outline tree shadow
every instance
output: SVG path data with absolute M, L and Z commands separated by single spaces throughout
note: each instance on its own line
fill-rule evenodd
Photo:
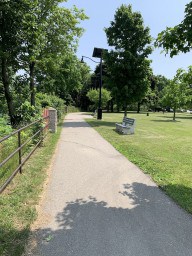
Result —
M 149 121 L 156 122 L 169 123 L 175 123 L 180 122 L 182 121 L 174 120 L 151 120 Z
M 118 193 L 119 197 L 119 201 L 114 202 L 115 206 L 104 201 L 100 201 L 96 198 L 91 196 L 85 199 L 81 198 L 68 202 L 62 211 L 55 216 L 56 225 L 52 228 L 43 228 L 36 231 L 35 234 L 38 243 L 32 254 L 25 254 L 29 255 L 84 256 L 178 256 L 187 256 L 191 255 L 192 249 L 192 217 L 178 207 L 165 195 L 156 187 L 134 182 L 133 184 L 124 184 Z
M 92 112 L 81 112 L 80 115 L 92 116 Z
M 74 119 L 70 119 L 74 121 L 69 121 L 68 122 L 69 118 L 66 123 L 65 121 L 62 125 L 63 128 L 86 128 L 91 126 L 86 122 L 82 121 L 75 121 Z
M 192 119 L 192 116 L 184 116 L 176 115 L 176 120 L 179 119 Z M 159 116 L 157 117 L 169 119 L 173 119 L 173 116 Z
M 23 255 L 24 248 L 27 242 L 28 237 L 30 232 L 30 228 L 28 227 L 21 229 L 14 228 L 13 225 L 6 225 L 0 224 L 0 255 L 4 255 L 19 256 Z
M 191 187 L 187 187 L 180 184 L 169 184 L 162 187 L 162 189 L 168 194 L 177 202 L 179 202 L 180 205 L 189 212 L 192 213 L 192 189 Z
M 102 121 L 95 121 L 90 123 L 91 127 L 101 127 L 105 126 L 110 127 L 115 127 L 115 122 L 104 121 L 100 122 Z

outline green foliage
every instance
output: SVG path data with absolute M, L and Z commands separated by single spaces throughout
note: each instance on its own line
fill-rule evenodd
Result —
M 183 70 L 183 80 L 187 85 L 187 97 L 188 95 L 187 100 L 186 107 L 189 107 L 187 108 L 192 109 L 192 66 L 189 66 L 188 69 L 189 70 L 184 72 Z
M 74 106 L 68 106 L 66 107 L 67 113 L 81 112 L 80 111 L 80 109 Z
M 147 109 L 155 110 L 158 108 L 162 108 L 162 104 L 163 90 L 170 82 L 170 80 L 165 77 L 161 75 L 156 75 L 158 76 L 153 76 L 151 79 L 151 85 L 148 89 L 146 94 L 144 98 L 142 99 L 141 104 L 147 107 Z
M 118 104 L 122 104 L 126 107 L 128 104 L 140 101 L 144 96 L 150 84 L 151 71 L 150 66 L 150 61 L 146 59 L 152 51 L 150 44 L 151 42 L 151 37 L 149 33 L 149 28 L 144 26 L 142 17 L 140 13 L 132 11 L 131 5 L 122 5 L 117 10 L 115 14 L 114 21 L 111 22 L 111 26 L 105 29 L 109 46 L 111 46 L 115 49 L 109 52 L 104 54 L 104 58 L 108 76 L 107 80 L 108 88 L 110 88 L 113 97 Z
M 38 104 L 41 105 L 42 108 L 48 107 L 52 107 L 56 109 L 61 108 L 63 107 L 65 102 L 60 98 L 55 95 L 52 95 L 44 93 L 37 93 L 37 96 L 36 94 Z
M 37 102 L 37 106 L 41 109 L 47 107 L 52 107 L 56 109 L 57 111 L 58 119 L 60 120 L 65 110 L 65 101 L 55 95 L 51 95 L 44 93 L 37 93 L 36 96 Z
M 168 79 L 164 76 L 160 75 L 158 75 L 154 76 L 154 77 L 156 88 L 157 89 L 160 94 L 164 88 L 169 84 L 170 80 Z
M 157 108 L 158 106 L 158 102 L 159 104 L 158 100 L 157 91 L 155 90 L 150 89 L 152 88 L 148 88 L 148 90 L 144 99 L 141 101 L 142 105 L 143 105 L 147 106 L 147 110 L 148 109 L 154 110 L 156 106 Z
M 9 113 L 8 112 L 6 101 L 4 94 L 3 84 L 2 84 L 0 80 L 0 115 L 5 114 Z
M 158 34 L 158 36 L 155 43 L 155 46 L 159 47 L 163 47 L 165 52 L 170 54 L 170 57 L 172 57 L 180 52 L 181 52 L 185 53 L 190 51 L 192 47 L 192 36 L 191 32 L 192 16 L 192 2 L 190 2 L 190 3 L 186 5 L 185 12 L 185 16 L 182 22 L 172 28 L 167 26 L 166 30 L 165 30 Z
M 60 67 L 61 61 L 61 56 L 65 55 L 70 51 L 75 52 L 77 45 L 77 39 L 82 35 L 83 29 L 78 26 L 80 20 L 87 19 L 83 11 L 79 10 L 75 7 L 71 10 L 68 9 L 59 5 L 60 0 L 45 1 L 43 5 L 41 0 L 33 1 L 25 0 L 25 10 L 22 23 L 22 29 L 20 35 L 24 43 L 24 48 L 21 54 L 21 59 L 24 64 L 24 69 L 29 73 L 30 79 L 31 103 L 33 106 L 35 99 L 34 101 L 35 87 L 35 69 L 37 65 L 42 66 L 47 64 L 44 63 L 50 63 L 50 65 Z
M 18 117 L 20 113 L 18 113 L 18 111 L 23 103 L 30 100 L 30 95 L 28 85 L 28 79 L 26 75 L 15 75 L 11 67 L 9 70 L 9 78 L 10 80 L 9 85 L 9 89 L 12 96 L 12 105 L 14 109 L 14 114 L 17 118 Z M 7 105 L 4 93 L 4 89 L 1 90 L 1 83 L 0 85 L 0 113 L 3 114 L 7 114 L 8 112 Z
M 59 62 L 53 65 L 52 65 L 51 61 L 42 64 L 42 65 L 38 70 L 37 80 L 38 86 L 38 91 L 48 93 L 54 94 L 63 99 L 64 99 L 67 105 L 74 104 L 74 103 L 78 104 L 78 96 L 82 90 L 83 86 L 89 79 L 90 70 L 87 65 L 80 63 L 80 62 L 73 52 L 69 50 L 67 54 L 65 53 L 60 56 Z
M 24 111 L 19 108 L 26 100 L 35 106 L 35 99 L 36 89 L 35 84 L 37 80 L 39 90 L 48 93 L 54 94 L 64 99 L 70 94 L 75 99 L 82 86 L 84 79 L 84 74 L 89 72 L 87 68 L 85 72 L 85 66 L 80 67 L 79 62 L 75 56 L 75 52 L 77 48 L 78 39 L 82 34 L 84 30 L 79 25 L 80 21 L 87 19 L 85 13 L 74 6 L 71 10 L 60 5 L 61 0 L 38 0 L 32 1 L 30 0 L 12 1 L 3 1 L 2 6 L 0 19 L 1 25 L 0 49 L 1 67 L 2 72 L 0 76 L 2 80 L 0 83 L 0 98 L 5 98 L 6 102 L 1 101 L 0 108 L 3 113 L 8 111 L 12 124 L 15 125 L 18 115 L 17 110 Z M 15 77 L 16 72 L 21 69 L 25 70 L 25 76 L 21 76 Z M 12 74 L 10 74 L 9 70 L 12 70 Z
M 173 108 L 174 112 L 173 120 L 174 119 L 175 121 L 175 115 L 176 109 L 180 108 L 186 105 L 189 96 L 188 93 L 188 86 L 184 80 L 184 71 L 180 69 L 177 72 L 177 73 L 173 80 L 170 80 L 170 82 L 163 90 L 162 95 L 163 93 L 162 104 L 165 106 L 169 106 Z
M 96 108 L 98 107 L 99 97 L 99 90 L 94 89 L 90 89 L 87 94 L 87 98 L 88 97 L 90 101 L 94 103 L 94 107 Z M 110 101 L 112 97 L 111 98 L 111 93 L 106 89 L 102 88 L 101 91 L 101 96 L 102 94 L 101 100 L 101 104 L 102 108 L 106 107 L 108 101 Z
M 35 110 L 35 107 L 33 106 L 31 106 L 30 102 L 26 101 L 18 108 L 17 112 L 20 117 L 22 121 L 22 124 L 26 123 L 27 124 L 35 120 L 33 119 L 36 118 L 37 118 L 37 114 Z
M 0 138 L 1 138 L 12 132 L 13 130 L 11 126 L 7 124 L 7 119 L 2 117 L 0 117 Z

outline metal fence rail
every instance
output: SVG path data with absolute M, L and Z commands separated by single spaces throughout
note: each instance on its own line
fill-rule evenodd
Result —
M 46 112 L 40 120 L 37 120 L 23 127 L 0 139 L 0 143 L 1 143 L 7 140 L 11 137 L 17 134 L 17 148 L 3 160 L 0 164 L 0 169 L 14 156 L 18 153 L 18 164 L 17 168 L 16 168 L 5 182 L 0 187 L 0 193 L 2 193 L 15 176 L 18 172 L 22 173 L 22 167 L 29 158 L 41 143 L 47 134 L 48 133 L 49 119 L 48 112 Z M 44 124 L 43 127 L 39 128 L 35 133 L 22 144 L 21 139 L 21 132 L 31 127 L 36 124 Z M 22 159 L 22 149 L 31 141 L 35 138 L 37 138 L 38 136 L 38 141 L 33 145 L 34 147 L 24 159 Z

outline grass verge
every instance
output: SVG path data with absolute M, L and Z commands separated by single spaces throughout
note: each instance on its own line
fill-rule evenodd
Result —
M 148 117 L 146 114 L 127 113 L 129 117 L 136 118 L 136 127 L 134 135 L 121 135 L 115 132 L 115 122 L 122 123 L 123 113 L 114 114 L 110 113 L 104 113 L 102 121 L 94 119 L 85 120 L 93 127 L 110 143 L 121 153 L 145 172 L 150 175 L 157 184 L 172 198 L 182 207 L 189 212 L 192 213 L 192 159 L 191 155 L 192 149 L 192 115 L 183 113 L 177 114 L 176 122 L 172 122 L 172 113 L 150 113 Z
M 47 168 L 49 165 L 58 140 L 60 136 L 62 125 L 58 125 L 58 132 L 55 134 L 48 134 L 43 146 L 38 148 L 23 168 L 23 174 L 21 175 L 18 174 L 0 197 L 0 255 L 5 256 L 18 256 L 22 255 L 26 243 L 30 232 L 30 225 L 33 223 L 37 216 L 36 209 L 35 207 L 38 203 L 41 192 L 43 188 L 43 184 L 47 176 L 46 173 Z

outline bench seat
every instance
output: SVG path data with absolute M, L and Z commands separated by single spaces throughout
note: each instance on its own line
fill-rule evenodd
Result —
M 123 124 L 116 123 L 116 131 L 123 134 L 134 134 L 135 123 L 136 123 L 135 119 L 126 117 L 124 117 L 122 123 Z

